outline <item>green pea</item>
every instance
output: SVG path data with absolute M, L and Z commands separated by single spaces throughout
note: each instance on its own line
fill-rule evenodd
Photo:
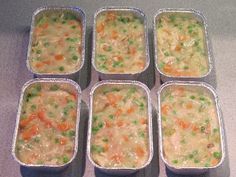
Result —
M 104 142 L 108 142 L 108 138 L 103 138 L 102 141 Z
M 176 20 L 176 16 L 173 14 L 169 16 L 170 21 L 173 22 Z
M 112 67 L 120 67 L 124 66 L 123 62 L 121 61 L 114 61 L 112 65 Z
M 178 160 L 176 159 L 172 161 L 172 163 L 177 164 L 178 162 Z
M 36 105 L 32 104 L 34 105 L 31 105 L 31 109 L 33 112 L 36 108 Z
M 67 156 L 63 156 L 63 163 L 65 163 L 69 162 L 69 158 Z
M 104 152 L 104 148 L 98 145 L 93 145 L 92 144 L 91 151 L 96 153 L 100 153 Z
M 169 52 L 165 51 L 167 52 L 164 52 L 165 57 L 166 56 L 170 56 Z
M 98 127 L 94 127 L 96 126 L 92 127 L 92 133 L 95 134 L 101 129 Z
M 40 142 L 40 138 L 39 137 L 35 137 L 33 140 L 34 142 L 39 143 Z
M 54 144 L 58 144 L 59 143 L 59 139 L 57 138 L 55 138 L 54 142 L 56 143 Z
M 55 84 L 51 86 L 50 87 L 50 91 L 57 91 L 59 88 L 59 86 Z
M 141 132 L 138 132 L 138 134 L 141 138 L 145 138 L 145 133 L 143 131 L 139 131 Z
M 42 51 L 40 50 L 36 50 L 36 51 L 37 54 L 41 54 Z
M 188 66 L 184 66 L 185 71 L 186 70 L 190 68 Z
M 64 67 L 62 66 L 61 65 L 58 69 L 60 70 L 58 71 L 64 71 Z
M 160 68 L 162 68 L 166 65 L 165 64 L 164 62 L 160 62 L 159 65 Z
M 98 115 L 97 117 L 96 115 L 92 117 L 93 122 L 96 122 L 98 119 Z
M 188 155 L 189 159 L 191 159 L 195 156 L 192 154 L 190 154 Z
M 74 55 L 72 57 L 73 60 L 78 60 L 78 56 Z
M 213 155 L 216 159 L 220 159 L 222 155 L 221 156 L 221 152 L 214 152 Z
M 109 115 L 109 119 L 113 120 L 114 119 L 114 115 Z

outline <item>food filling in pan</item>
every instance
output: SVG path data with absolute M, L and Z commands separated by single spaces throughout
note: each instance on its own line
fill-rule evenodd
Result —
M 145 53 L 146 49 L 144 22 L 141 18 L 135 14 L 130 12 L 120 11 L 105 11 L 107 12 L 102 12 L 97 16 L 96 23 L 96 45 L 95 64 L 98 70 L 104 73 L 137 73 L 143 71 L 146 65 L 146 57 Z
M 91 147 L 91 156 L 94 162 L 103 167 L 133 168 L 137 168 L 143 166 L 147 161 L 149 157 L 148 119 L 147 100 L 146 94 L 143 89 L 136 86 L 124 85 L 104 85 L 106 86 L 101 86 L 94 92 L 93 101 L 92 126 Z
M 216 110 L 215 102 L 212 95 L 210 94 L 208 90 L 202 88 L 191 86 L 169 86 L 163 90 L 161 94 L 161 115 L 163 143 L 164 158 L 166 159 L 169 164 L 178 167 L 211 167 L 216 166 L 220 162 L 222 157 L 220 132 L 218 118 Z
M 23 101 L 23 105 L 20 117 L 18 133 L 16 144 L 16 149 L 15 149 L 17 158 L 22 162 L 27 164 L 42 165 L 61 165 L 70 161 L 74 153 L 74 149 L 77 113 L 77 98 L 76 94 L 57 84 L 53 85 L 47 85 L 39 83 L 36 83 L 26 89 Z
M 208 58 L 208 54 L 206 49 L 206 45 L 204 29 L 203 23 L 196 19 L 192 14 L 184 13 L 167 13 L 162 15 L 161 15 L 156 24 L 157 33 L 157 45 L 158 69 L 166 75 L 170 76 L 193 77 L 200 77 L 206 75 L 209 70 Z
M 51 74 L 72 73 L 76 71 L 80 67 L 82 58 L 81 52 L 82 34 L 82 27 L 81 22 L 77 16 L 70 12 L 53 12 L 43 14 L 35 20 L 35 26 L 33 30 L 32 38 L 32 42 L 31 46 L 29 59 L 30 65 L 33 71 L 38 73 Z

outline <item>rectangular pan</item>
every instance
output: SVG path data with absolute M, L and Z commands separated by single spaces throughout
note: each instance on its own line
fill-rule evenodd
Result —
M 206 78 L 208 77 L 211 72 L 212 68 L 212 58 L 213 60 L 212 54 L 210 41 L 208 33 L 208 27 L 207 22 L 205 17 L 202 13 L 198 11 L 193 9 L 175 8 L 167 8 L 165 9 L 160 9 L 154 17 L 153 24 L 154 34 L 154 38 L 155 58 L 155 63 L 157 71 L 160 73 L 161 79 L 164 82 L 173 80 L 192 81 L 190 80 L 198 81 L 202 81 Z M 205 43 L 205 49 L 208 67 L 207 73 L 201 76 L 173 76 L 163 73 L 159 67 L 158 62 L 158 54 L 157 35 L 157 22 L 159 18 L 166 14 L 170 14 L 168 13 L 191 14 L 195 17 L 195 19 L 199 21 L 202 25 L 203 23 L 203 35 Z
M 40 170 L 59 171 L 65 168 L 66 167 L 73 161 L 77 154 L 78 148 L 79 126 L 80 116 L 81 90 L 78 84 L 73 81 L 69 79 L 57 78 L 46 78 L 42 79 L 38 78 L 39 79 L 33 79 L 25 83 L 23 87 L 22 87 L 18 110 L 17 115 L 15 129 L 14 135 L 13 137 L 12 154 L 14 158 L 20 165 L 28 168 Z M 36 164 L 38 165 L 32 164 L 28 164 L 23 162 L 17 157 L 16 152 L 16 148 L 17 138 L 19 131 L 20 121 L 22 112 L 22 108 L 24 103 L 24 99 L 27 88 L 28 88 L 33 85 L 38 84 L 36 83 L 46 84 L 50 86 L 51 85 L 57 84 L 63 86 L 63 88 L 66 88 L 76 94 L 77 98 L 76 109 L 76 120 L 74 146 L 74 151 L 72 156 L 71 159 L 68 159 L 67 163 L 60 165 L 52 165 Z
M 80 72 L 84 65 L 85 55 L 85 45 L 86 25 L 86 19 L 85 14 L 81 8 L 77 7 L 43 7 L 36 9 L 33 14 L 31 24 L 30 37 L 28 46 L 27 59 L 26 64 L 28 69 L 35 77 L 42 78 L 67 78 L 75 80 L 78 78 Z M 81 62 L 79 66 L 77 67 L 75 71 L 66 73 L 54 73 L 56 74 L 48 73 L 41 73 L 33 70 L 31 65 L 30 58 L 32 45 L 33 41 L 33 37 L 34 29 L 38 20 L 46 13 L 56 13 L 58 12 L 69 12 L 75 15 L 81 22 L 82 28 L 82 32 L 81 37 L 82 35 L 81 44 Z
M 158 101 L 158 119 L 159 139 L 160 155 L 162 159 L 167 167 L 168 168 L 175 173 L 180 174 L 186 175 L 199 174 L 207 172 L 210 169 L 214 169 L 222 165 L 223 162 L 225 157 L 225 139 L 223 126 L 223 122 L 218 101 L 218 97 L 215 91 L 210 85 L 203 82 L 191 81 L 184 81 L 186 82 L 180 81 L 168 81 L 161 86 L 157 93 Z M 161 97 L 162 93 L 167 87 L 171 87 L 172 86 L 177 86 L 188 87 L 199 88 L 204 90 L 208 92 L 207 93 L 211 95 L 212 99 L 215 109 L 219 128 L 221 152 L 221 158 L 219 162 L 214 166 L 206 167 L 208 166 L 198 167 L 178 167 L 173 165 L 169 163 L 165 157 L 163 147 L 164 149 L 163 143 L 163 139 L 162 120 L 161 116 L 162 112 L 161 107 Z
M 153 144 L 152 123 L 152 112 L 150 99 L 149 92 L 150 92 L 148 88 L 143 84 L 137 81 L 122 81 L 118 80 L 116 81 L 108 80 L 106 81 L 102 81 L 95 84 L 91 90 L 90 95 L 90 105 L 89 120 L 88 135 L 87 154 L 90 161 L 93 165 L 94 166 L 104 172 L 110 174 L 125 175 L 129 174 L 146 167 L 148 165 L 149 165 L 152 159 L 153 155 Z M 109 86 L 109 85 L 113 86 L 118 85 L 123 85 L 134 86 L 144 91 L 145 96 L 147 100 L 147 105 L 148 123 L 147 128 L 149 148 L 148 146 L 149 153 L 148 158 L 144 165 L 139 168 L 131 168 L 109 167 L 105 167 L 97 164 L 93 159 L 91 153 L 91 142 L 92 132 L 93 112 L 93 99 L 95 91 L 100 87 L 105 86 Z
M 121 79 L 124 80 L 137 80 L 140 75 L 142 74 L 148 69 L 150 61 L 149 54 L 148 36 L 147 31 L 147 23 L 146 16 L 140 9 L 131 7 L 106 7 L 99 9 L 94 15 L 93 37 L 93 44 L 92 59 L 92 63 L 93 67 L 99 75 L 99 78 L 102 80 L 110 80 L 108 79 L 117 80 Z M 104 12 L 112 12 L 110 11 L 121 12 L 130 12 L 136 15 L 137 15 L 137 17 L 143 21 L 144 31 L 144 35 L 145 59 L 146 59 L 145 66 L 141 72 L 131 73 L 107 73 L 102 71 L 98 69 L 95 62 L 96 58 L 96 27 L 97 19 L 100 14 Z

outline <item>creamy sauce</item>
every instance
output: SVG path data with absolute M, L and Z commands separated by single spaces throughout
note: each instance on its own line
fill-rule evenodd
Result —
M 105 73 L 135 73 L 143 71 L 146 65 L 145 46 L 145 34 L 143 21 L 138 16 L 133 13 L 129 12 L 115 11 L 111 11 L 107 12 L 102 12 L 97 16 L 96 23 L 96 45 L 95 64 L 98 70 Z
M 54 85 L 48 86 L 44 84 L 37 83 L 29 87 L 25 92 L 22 110 L 20 118 L 19 127 L 16 145 L 16 155 L 19 160 L 24 163 L 29 164 L 58 165 L 67 163 L 72 157 L 74 153 L 75 131 L 77 115 L 77 97 L 75 93 L 70 92 L 56 84 Z
M 135 168 L 140 167 L 146 163 L 149 157 L 148 128 L 148 122 L 147 99 L 145 92 L 140 88 L 136 86 L 121 86 L 109 84 L 98 88 L 94 93 L 93 100 L 92 134 L 91 141 L 91 155 L 93 160 L 99 165 L 103 167 Z
M 216 166 L 220 161 L 222 156 L 219 124 L 214 100 L 212 95 L 205 89 L 194 86 L 169 86 L 163 90 L 161 94 L 161 111 L 163 142 L 164 157 L 171 165 L 179 167 L 209 167 Z
M 206 49 L 206 43 L 205 38 L 204 27 L 202 23 L 196 19 L 193 15 L 185 13 L 166 13 L 158 19 L 156 28 L 157 30 L 157 36 L 158 64 L 158 68 L 165 74 L 169 76 L 199 77 L 204 76 L 209 70 L 208 59 L 208 55 Z
M 32 45 L 29 58 L 31 68 L 35 72 L 39 73 L 52 74 L 71 73 L 76 71 L 80 67 L 82 58 L 81 54 L 82 28 L 81 21 L 76 16 L 69 12 L 56 12 L 54 13 L 46 13 L 36 21 L 35 27 L 33 31 L 32 41 Z

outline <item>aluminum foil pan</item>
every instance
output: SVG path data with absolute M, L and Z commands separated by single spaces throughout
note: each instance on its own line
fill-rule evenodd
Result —
M 225 158 L 225 137 L 224 132 L 222 115 L 221 114 L 219 104 L 218 97 L 213 87 L 208 84 L 203 82 L 193 81 L 169 81 L 165 83 L 159 88 L 159 89 L 157 93 L 158 103 L 158 123 L 159 139 L 159 143 L 160 155 L 162 159 L 167 167 L 169 169 L 175 173 L 178 174 L 188 175 L 192 175 L 201 174 L 206 172 L 210 169 L 215 169 L 222 165 L 223 162 Z M 161 96 L 163 89 L 164 91 L 166 87 L 173 86 L 177 86 L 175 85 L 188 86 L 202 88 L 206 90 L 212 95 L 212 100 L 213 98 L 215 102 L 215 106 L 218 120 L 220 133 L 221 147 L 222 157 L 221 155 L 221 160 L 216 166 L 210 167 L 176 167 L 168 163 L 164 156 L 162 137 L 163 139 L 162 132 L 161 109 Z
M 95 84 L 91 90 L 90 95 L 90 107 L 89 116 L 88 135 L 87 154 L 90 161 L 93 165 L 94 166 L 104 172 L 109 174 L 122 175 L 127 175 L 135 172 L 146 167 L 148 165 L 149 165 L 153 157 L 153 142 L 152 123 L 152 112 L 150 95 L 150 91 L 147 86 L 146 86 L 140 82 L 136 81 L 128 81 L 130 80 L 124 81 L 118 80 L 116 81 L 112 80 L 109 80 L 105 81 L 101 81 Z M 128 168 L 110 167 L 104 167 L 99 165 L 95 162 L 93 160 L 91 156 L 90 150 L 91 146 L 92 126 L 93 106 L 93 96 L 96 89 L 105 85 L 126 85 L 135 86 L 145 91 L 147 100 L 148 112 L 148 129 L 149 153 L 149 157 L 147 161 L 142 167 L 138 168 Z
M 60 171 L 67 167 L 75 158 L 77 154 L 78 150 L 78 140 L 79 134 L 78 136 L 79 130 L 80 115 L 81 99 L 81 90 L 79 85 L 75 82 L 69 79 L 57 78 L 36 78 L 38 79 L 33 79 L 25 83 L 22 88 L 21 93 L 17 115 L 15 129 L 13 137 L 12 154 L 15 160 L 22 166 L 33 169 L 38 170 L 39 170 Z M 67 163 L 60 165 L 45 165 L 41 164 L 37 165 L 33 164 L 28 164 L 24 163 L 17 158 L 15 150 L 16 150 L 16 145 L 19 128 L 20 118 L 21 115 L 25 92 L 27 88 L 28 88 L 32 85 L 37 84 L 37 83 L 46 84 L 60 84 L 72 91 L 75 91 L 78 97 L 77 104 L 77 115 L 75 131 L 74 150 L 73 156 L 71 158 Z
M 85 55 L 85 45 L 86 25 L 86 18 L 85 14 L 82 9 L 81 9 L 78 7 L 41 7 L 37 9 L 33 13 L 31 25 L 30 36 L 28 47 L 27 57 L 26 64 L 28 69 L 35 77 L 42 78 L 67 78 L 75 80 L 78 78 L 80 72 L 84 65 Z M 61 12 L 70 12 L 77 16 L 80 20 L 82 25 L 82 32 L 81 51 L 81 62 L 78 66 L 75 71 L 68 73 L 59 73 L 55 74 L 47 73 L 40 73 L 33 70 L 30 63 L 30 57 L 33 39 L 33 34 L 35 26 L 37 21 L 43 14 L 48 13 L 48 12 L 52 13 Z
M 193 9 L 175 8 L 167 8 L 163 9 L 160 9 L 154 17 L 153 24 L 154 34 L 154 38 L 155 58 L 155 63 L 156 69 L 160 74 L 161 80 L 164 82 L 173 80 L 188 81 L 194 80 L 195 81 L 204 81 L 210 74 L 213 66 L 212 65 L 212 60 L 213 58 L 212 53 L 210 40 L 208 32 L 208 28 L 207 21 L 205 17 L 202 13 L 198 11 Z M 198 77 L 192 76 L 170 76 L 162 72 L 158 66 L 158 62 L 157 37 L 157 27 L 156 29 L 158 19 L 163 15 L 168 13 L 185 13 L 192 14 L 197 20 L 203 24 L 203 28 L 205 40 L 205 50 L 207 53 L 208 71 L 205 75 Z
M 110 80 L 108 79 L 115 80 L 120 80 L 118 79 L 125 80 L 137 80 L 139 76 L 145 72 L 148 68 L 150 63 L 148 39 L 147 23 L 146 16 L 140 9 L 132 7 L 117 7 L 113 6 L 109 7 L 106 7 L 98 9 L 94 15 L 93 35 L 93 44 L 92 59 L 92 63 L 93 67 L 98 74 L 99 74 L 99 78 L 102 80 Z M 130 12 L 131 12 L 135 14 L 142 20 L 143 20 L 144 27 L 145 47 L 146 65 L 144 69 L 140 72 L 136 73 L 120 73 L 115 74 L 111 73 L 105 73 L 101 71 L 97 68 L 95 63 L 96 57 L 96 20 L 100 13 L 105 12 L 109 12 L 107 11 Z

